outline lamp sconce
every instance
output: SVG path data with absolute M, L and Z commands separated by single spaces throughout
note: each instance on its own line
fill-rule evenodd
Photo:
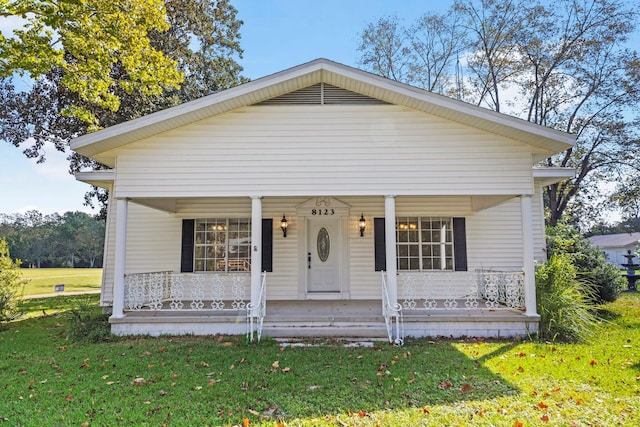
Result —
M 283 237 L 287 237 L 288 222 L 284 213 L 283 216 L 281 220 L 281 229 L 283 233 Z
M 361 216 L 359 220 L 359 224 L 360 236 L 363 237 L 366 226 L 366 221 L 362 213 Z

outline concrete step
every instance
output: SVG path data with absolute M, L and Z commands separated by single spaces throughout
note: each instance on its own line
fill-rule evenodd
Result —
M 352 337 L 376 339 L 387 341 L 387 331 L 384 322 L 363 323 L 361 322 L 333 322 L 327 321 L 311 322 L 307 321 L 303 323 L 298 322 L 272 321 L 265 319 L 262 330 L 262 335 L 273 337 L 336 337 Z

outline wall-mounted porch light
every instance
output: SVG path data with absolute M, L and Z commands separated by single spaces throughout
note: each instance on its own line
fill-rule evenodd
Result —
M 283 237 L 287 238 L 287 234 L 288 222 L 284 213 L 283 216 L 281 220 L 281 229 L 283 233 Z
M 361 216 L 359 220 L 359 224 L 360 236 L 363 237 L 366 226 L 366 221 L 362 213 Z

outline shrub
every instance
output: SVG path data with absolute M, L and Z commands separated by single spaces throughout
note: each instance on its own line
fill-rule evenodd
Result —
M 70 324 L 68 334 L 69 338 L 76 341 L 86 341 L 94 343 L 99 342 L 106 341 L 111 338 L 110 326 L 108 322 L 109 314 L 103 312 L 101 308 L 88 300 L 80 299 L 75 307 L 69 311 L 69 316 Z
M 537 310 L 541 317 L 539 328 L 539 337 L 546 340 L 579 341 L 586 341 L 594 329 L 597 320 L 594 314 L 593 295 L 593 285 L 577 279 L 577 270 L 566 253 L 552 256 L 550 260 L 536 271 L 536 286 Z
M 595 304 L 601 304 L 615 301 L 623 290 L 626 282 L 619 269 L 606 261 L 606 256 L 601 250 L 591 245 L 590 240 L 579 233 L 577 229 L 565 224 L 558 224 L 557 226 L 547 228 L 547 250 L 549 259 L 556 254 L 567 254 L 571 262 L 576 268 L 578 278 L 593 283 L 593 290 L 592 297 Z
M 20 264 L 20 260 L 13 261 L 10 256 L 9 249 L 5 239 L 3 237 L 0 241 L 0 325 L 4 325 L 7 322 L 16 319 L 21 315 L 20 304 L 20 298 L 24 285 L 24 280 L 21 278 L 19 268 Z

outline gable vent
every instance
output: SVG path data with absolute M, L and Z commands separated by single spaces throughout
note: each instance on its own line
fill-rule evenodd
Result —
M 280 105 L 287 104 L 310 105 L 325 105 L 348 104 L 388 104 L 387 102 L 324 83 L 320 83 L 285 94 L 256 104 L 257 105 Z

